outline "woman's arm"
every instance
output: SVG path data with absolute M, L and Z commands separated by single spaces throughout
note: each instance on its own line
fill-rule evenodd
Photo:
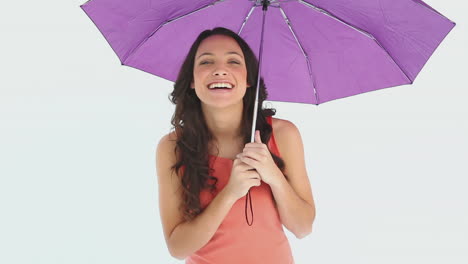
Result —
M 182 187 L 179 179 L 170 168 L 177 161 L 173 151 L 175 146 L 174 141 L 169 139 L 170 134 L 163 137 L 158 144 L 156 156 L 156 162 L 159 191 L 159 201 L 160 215 L 167 246 L 169 251 L 172 256 L 178 259 L 184 259 L 205 245 L 213 236 L 221 223 L 231 208 L 235 201 L 224 189 L 220 191 L 216 197 L 211 202 L 202 212 L 191 221 L 185 221 L 179 207 L 182 202 Z
M 292 122 L 285 120 L 276 120 L 278 129 L 274 131 L 277 146 L 285 163 L 285 174 L 289 177 L 286 179 L 283 174 L 278 177 L 279 181 L 274 184 L 270 185 L 273 195 L 275 199 L 281 220 L 286 228 L 296 235 L 297 238 L 303 238 L 312 232 L 312 228 L 316 215 L 315 205 L 309 180 L 306 169 L 303 144 L 299 130 Z
M 208 243 L 231 208 L 235 201 L 228 196 L 223 189 L 211 202 L 202 213 L 189 222 L 184 222 L 178 225 L 171 234 L 169 241 L 172 256 L 178 259 L 184 259 L 198 250 Z

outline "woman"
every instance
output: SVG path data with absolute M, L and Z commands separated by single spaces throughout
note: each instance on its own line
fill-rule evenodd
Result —
M 161 219 L 169 252 L 175 258 L 198 264 L 255 263 L 283 264 L 294 263 L 288 240 L 284 233 L 282 224 L 300 239 L 310 233 L 315 215 L 315 207 L 305 167 L 303 146 L 298 129 L 292 122 L 270 117 L 275 113 L 274 109 L 260 109 L 268 95 L 262 78 L 260 84 L 255 142 L 250 143 L 250 135 L 255 97 L 255 87 L 258 71 L 258 63 L 255 55 L 245 41 L 235 33 L 225 28 L 216 28 L 201 33 L 193 44 L 182 66 L 171 96 L 176 108 L 171 122 L 175 131 L 162 137 L 157 147 L 156 160 L 159 189 L 159 202 Z M 245 221 L 245 196 L 250 189 L 255 222 L 250 226 Z

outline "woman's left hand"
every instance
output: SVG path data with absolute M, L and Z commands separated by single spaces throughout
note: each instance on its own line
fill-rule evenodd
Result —
M 261 180 L 270 185 L 275 184 L 283 174 L 274 161 L 266 145 L 262 143 L 259 130 L 255 130 L 255 138 L 254 142 L 248 143 L 244 146 L 243 152 L 238 154 L 237 157 L 241 159 L 241 161 L 255 168 L 261 178 Z

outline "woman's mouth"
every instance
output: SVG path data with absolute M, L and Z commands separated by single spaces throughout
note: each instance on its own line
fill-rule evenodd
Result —
M 235 86 L 229 83 L 222 83 L 220 84 L 208 85 L 208 89 L 212 92 L 219 93 L 227 93 L 231 91 Z

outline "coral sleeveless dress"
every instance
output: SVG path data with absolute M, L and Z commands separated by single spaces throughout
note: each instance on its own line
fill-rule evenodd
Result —
M 210 241 L 193 254 L 186 258 L 185 264 L 293 264 L 294 262 L 289 242 L 284 232 L 278 211 L 275 205 L 273 195 L 269 185 L 261 181 L 261 185 L 251 187 L 250 191 L 251 195 L 253 214 L 253 222 L 251 226 L 247 225 L 245 214 L 245 196 L 236 201 L 228 213 Z M 210 155 L 209 159 L 210 165 L 214 170 L 213 175 L 218 178 L 217 189 L 213 196 L 209 190 L 203 190 L 200 194 L 200 200 L 203 210 L 209 204 L 216 194 L 220 192 L 228 182 L 234 160 Z M 279 152 L 274 137 L 273 132 L 267 145 L 274 154 L 279 156 Z M 248 212 L 249 223 L 252 223 L 252 216 L 249 207 Z M 267 121 L 271 125 L 272 117 L 267 117 Z

